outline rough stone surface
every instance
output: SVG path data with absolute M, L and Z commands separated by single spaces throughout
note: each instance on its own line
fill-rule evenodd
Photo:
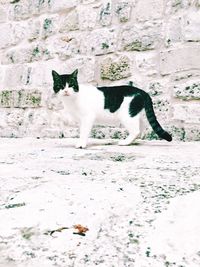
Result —
M 189 46 L 187 46 L 179 48 L 171 49 L 164 51 L 163 50 L 160 54 L 160 70 L 162 75 L 171 74 L 169 73 L 185 71 L 187 70 L 199 68 L 199 61 L 198 56 L 200 52 L 200 45 L 194 45 L 193 47 Z
M 115 8 L 115 12 L 120 22 L 125 22 L 129 21 L 131 14 L 132 8 L 132 4 L 134 4 L 130 1 L 120 1 L 116 4 Z
M 156 22 L 152 23 L 148 22 L 141 25 L 142 24 L 130 25 L 132 26 L 126 28 L 122 33 L 121 40 L 121 48 L 127 51 L 143 51 L 150 50 L 155 48 L 159 42 L 161 38 L 161 24 Z
M 181 99 L 186 100 L 200 100 L 200 81 L 198 80 L 196 81 L 192 81 L 182 84 L 175 86 L 174 85 L 173 93 L 174 91 L 174 96 Z
M 41 125 L 37 119 L 33 121 L 39 124 L 32 127 L 28 121 L 17 128 L 13 119 L 9 123 L 9 128 L 6 116 L 17 112 L 17 117 L 22 116 L 30 111 L 37 118 L 39 113 L 45 122 L 42 128 L 42 136 L 60 136 L 61 131 L 60 127 L 49 114 L 59 109 L 55 104 L 51 110 L 52 82 L 51 70 L 53 69 L 61 73 L 68 73 L 78 68 L 80 82 L 102 85 L 127 84 L 131 81 L 137 86 L 150 92 L 154 99 L 154 106 L 162 125 L 169 127 L 173 133 L 174 137 L 181 140 L 197 140 L 200 127 L 198 119 L 199 113 L 199 95 L 200 67 L 199 62 L 200 46 L 199 21 L 200 0 L 70 0 L 0 0 L 0 30 L 1 34 L 0 43 L 0 88 L 1 120 L 8 129 L 7 136 L 14 132 L 14 136 L 22 136 L 28 134 L 36 136 L 41 133 Z M 25 106 L 17 105 L 15 93 L 22 90 L 24 95 L 33 89 L 41 93 L 41 104 L 33 106 L 31 102 L 27 102 Z M 184 112 L 181 101 L 184 101 L 185 108 L 194 119 L 183 120 L 177 112 Z M 144 122 L 146 129 L 145 136 L 153 137 L 151 130 Z M 107 128 L 101 128 L 99 136 L 108 136 Z M 73 135 L 78 132 L 72 128 L 67 128 L 67 135 Z M 66 124 L 64 117 L 60 118 L 61 124 Z M 6 136 L 6 131 L 1 131 L 0 135 Z M 11 92 L 5 98 L 5 91 Z M 186 131 L 191 127 L 193 131 Z M 160 100 L 162 104 L 158 104 Z
M 118 30 L 116 29 L 97 29 L 90 33 L 90 34 L 83 36 L 81 47 L 81 52 L 85 54 L 103 55 L 106 54 L 111 53 L 116 51 L 117 45 L 117 38 Z
M 76 10 L 71 11 L 68 15 L 67 13 L 66 15 L 62 17 L 61 21 L 60 32 L 66 32 L 66 33 L 70 31 L 78 30 L 79 28 L 78 11 Z
M 112 58 L 108 58 L 102 62 L 101 67 L 101 78 L 104 79 L 108 79 L 112 81 L 115 80 L 119 80 L 126 77 L 130 76 L 130 62 L 129 58 L 126 57 L 122 57 L 118 59 L 113 61 Z
M 135 58 L 136 65 L 139 71 L 145 74 L 145 75 L 152 76 L 158 74 L 159 69 L 158 71 L 157 59 L 157 55 L 154 51 L 153 53 L 151 52 L 147 54 L 146 52 L 142 53 L 139 53 Z
M 103 3 L 100 11 L 99 18 L 99 23 L 103 26 L 107 26 L 111 25 L 112 19 L 112 1 L 103 1 Z
M 142 21 L 146 21 L 154 19 L 158 19 L 162 18 L 162 14 L 164 9 L 164 1 L 162 0 L 150 0 L 148 1 L 144 0 L 140 0 L 136 8 L 136 16 L 137 20 Z
M 166 27 L 166 37 L 165 35 L 166 41 L 166 46 L 173 46 L 174 43 L 181 42 L 183 33 L 182 32 L 183 29 L 182 28 L 183 18 L 178 16 L 176 17 L 172 17 L 168 22 L 165 27 Z
M 173 107 L 173 109 L 174 119 L 179 120 L 181 120 L 187 123 L 194 123 L 198 124 L 200 121 L 200 113 L 199 104 L 193 104 L 191 103 L 190 105 L 184 104 L 175 104 Z
M 36 139 L 32 138 L 16 139 L 0 138 L 0 168 L 1 172 L 0 187 L 0 242 L 1 246 L 0 255 L 0 266 L 5 267 L 33 267 L 40 266 L 51 267 L 55 266 L 66 267 L 116 266 L 131 267 L 191 266 L 196 267 L 200 266 L 199 249 L 200 245 L 199 232 L 199 218 L 200 212 L 199 205 L 200 183 L 199 178 L 200 168 L 198 160 L 200 156 L 200 146 L 198 142 L 183 143 L 177 142 L 169 143 L 157 141 L 152 142 L 138 141 L 135 145 L 127 147 L 120 147 L 112 144 L 111 140 L 91 140 L 88 149 L 84 150 L 73 148 L 77 139 Z M 81 235 L 76 232 L 74 226 L 79 224 L 89 229 Z M 174 202 L 182 204 L 171 208 Z
M 187 14 L 184 18 L 184 22 L 185 26 L 183 29 L 183 33 L 185 38 L 185 40 L 190 41 L 200 41 L 200 34 L 197 30 L 200 26 L 200 22 L 199 18 L 200 14 L 200 10 L 188 13 Z
M 3 90 L 5 91 L 0 91 L 0 108 L 17 108 L 36 107 L 40 107 L 41 105 L 41 92 L 40 92 L 36 90 L 23 90 L 15 91 Z

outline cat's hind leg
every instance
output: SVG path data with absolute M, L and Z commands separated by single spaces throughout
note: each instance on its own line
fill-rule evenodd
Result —
M 140 135 L 140 116 L 139 114 L 134 117 L 130 117 L 128 114 L 128 116 L 124 116 L 120 119 L 122 124 L 123 124 L 126 129 L 127 130 L 129 134 L 126 139 L 121 140 L 117 143 L 122 146 L 126 146 L 132 144 L 136 138 Z

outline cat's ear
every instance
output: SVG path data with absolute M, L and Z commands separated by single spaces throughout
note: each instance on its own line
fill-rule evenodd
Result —
M 71 74 L 73 78 L 77 78 L 78 73 L 78 69 L 77 69 Z
M 56 71 L 52 70 L 53 82 L 53 89 L 55 93 L 58 93 L 60 90 L 62 86 L 62 81 L 61 77 Z
M 56 81 L 60 81 L 61 77 L 60 79 L 60 76 L 56 71 L 52 70 L 52 73 L 53 79 L 56 83 Z

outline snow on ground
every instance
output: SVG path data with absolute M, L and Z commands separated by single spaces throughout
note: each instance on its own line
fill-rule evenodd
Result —
M 88 148 L 84 150 L 74 148 L 75 139 L 41 139 L 25 138 L 23 139 L 0 139 L 0 267 L 49 267 L 53 266 L 68 267 L 96 266 L 107 267 L 164 267 L 168 266 L 189 267 L 195 267 L 200 266 L 200 175 L 200 143 L 184 143 L 157 141 L 146 142 L 138 141 L 134 146 L 120 147 L 110 140 L 91 140 Z M 83 233 L 77 233 L 74 226 L 79 224 L 89 229 Z

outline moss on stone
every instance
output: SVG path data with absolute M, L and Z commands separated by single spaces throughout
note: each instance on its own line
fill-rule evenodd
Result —
M 102 43 L 102 49 L 108 49 L 109 47 L 110 46 L 106 43 Z
M 36 96 L 32 95 L 30 99 L 33 104 L 35 105 L 39 105 L 41 102 L 41 96 Z
M 144 136 L 143 139 L 152 140 L 158 140 L 159 138 L 155 132 L 151 130 L 152 131 L 147 132 Z
M 34 48 L 32 54 L 33 56 L 37 56 L 40 52 L 39 48 L 38 47 L 38 46 Z
M 124 57 L 117 62 L 113 62 L 110 60 L 106 62 L 102 65 L 101 70 L 101 77 L 102 79 L 117 80 L 127 77 L 130 75 L 130 70 L 129 59 Z
M 44 21 L 43 28 L 46 30 L 48 30 L 51 25 L 52 25 L 52 20 L 50 19 L 45 19 Z
M 12 91 L 5 90 L 3 91 L 2 91 L 0 95 L 1 101 L 1 105 L 4 107 L 8 107 L 10 106 L 10 102 L 12 95 Z

